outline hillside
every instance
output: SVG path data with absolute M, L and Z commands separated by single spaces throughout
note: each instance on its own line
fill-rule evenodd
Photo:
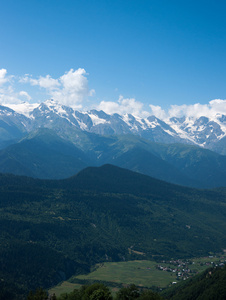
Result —
M 142 258 L 153 259 L 168 257 L 183 257 L 200 256 L 206 254 L 210 251 L 218 252 L 225 248 L 226 240 L 225 234 L 226 218 L 226 189 L 214 190 L 199 190 L 186 188 L 170 184 L 159 180 L 110 165 L 106 165 L 98 168 L 87 168 L 69 179 L 54 181 L 40 180 L 4 174 L 0 175 L 0 203 L 1 215 L 0 219 L 1 229 L 0 267 L 1 277 L 12 284 L 19 290 L 34 289 L 38 286 L 48 287 L 75 274 L 88 271 L 91 265 L 103 261 L 113 261 Z
M 42 128 L 30 133 L 18 142 L 0 150 L 0 172 L 29 176 L 36 178 L 49 179 L 61 179 L 66 178 L 75 174 L 88 166 L 100 166 L 104 164 L 111 164 L 176 184 L 193 187 L 206 188 L 226 186 L 226 157 L 206 149 L 191 145 L 175 144 L 166 145 L 152 142 L 133 135 L 113 136 L 102 136 L 82 131 L 69 131 L 62 139 L 55 131 L 45 128 Z
M 48 178 L 57 179 L 71 176 L 89 165 L 89 160 L 83 152 L 77 148 L 71 143 L 61 138 L 51 130 L 45 129 L 43 128 L 28 135 L 18 142 L 0 151 L 0 171 L 6 173 L 12 173 L 18 175 L 24 175 L 39 178 Z
M 170 289 L 166 290 L 163 294 L 166 299 L 177 300 L 188 300 L 192 299 L 205 300 L 224 300 L 226 297 L 226 288 L 225 284 L 226 280 L 226 266 L 223 267 L 211 268 L 196 276 Z

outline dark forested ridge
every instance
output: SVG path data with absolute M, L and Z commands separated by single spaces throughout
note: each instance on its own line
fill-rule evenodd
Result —
M 226 189 L 206 190 L 197 190 L 170 184 L 159 180 L 110 165 L 105 165 L 99 168 L 93 167 L 85 169 L 74 176 L 64 180 L 41 180 L 12 175 L 0 174 L 0 224 L 1 228 L 0 239 L 0 275 L 6 285 L 10 283 L 19 291 L 23 291 L 41 286 L 45 288 L 55 284 L 75 274 L 89 271 L 90 266 L 101 261 L 115 261 L 139 258 L 181 257 L 202 256 L 210 251 L 219 252 L 226 248 L 225 230 L 226 226 Z M 144 254 L 139 255 L 136 251 Z

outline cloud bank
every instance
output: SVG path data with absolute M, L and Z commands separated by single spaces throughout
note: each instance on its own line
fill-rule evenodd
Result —
M 45 89 L 48 96 L 61 103 L 75 108 L 81 108 L 83 100 L 88 97 L 93 95 L 95 91 L 93 90 L 89 90 L 87 75 L 88 75 L 84 69 L 80 68 L 76 70 L 71 69 L 63 75 L 56 79 L 52 78 L 49 74 L 44 77 L 41 76 L 37 79 L 33 79 L 32 76 L 27 75 L 20 80 L 20 82 L 29 83 L 33 86 L 38 86 L 41 88 Z
M 191 105 L 171 105 L 170 109 L 167 111 L 163 110 L 160 106 L 156 106 L 150 105 L 151 110 L 152 114 L 161 119 L 166 120 L 172 117 L 177 117 L 179 118 L 184 116 L 188 118 L 198 118 L 202 116 L 209 117 L 207 118 L 214 119 L 218 115 L 225 114 L 226 116 L 226 100 L 218 99 L 214 99 L 216 100 L 212 100 L 207 104 L 202 104 L 198 103 Z
M 122 98 L 124 97 L 120 95 L 120 96 L 117 102 L 109 101 L 101 101 L 99 105 L 97 107 L 98 110 L 102 110 L 107 113 L 110 114 L 117 113 L 121 115 L 126 114 L 134 114 L 134 115 L 143 117 L 147 117 L 150 113 L 147 112 L 143 110 L 143 105 L 142 103 L 137 101 L 133 98 Z
M 20 97 L 21 95 L 22 97 L 26 94 L 23 94 L 23 92 L 27 94 L 28 97 L 28 94 L 24 91 L 16 92 L 14 89 L 13 85 L 14 83 L 14 76 L 10 75 L 7 75 L 7 70 L 5 69 L 0 69 L 0 104 L 5 105 L 9 104 L 20 103 L 21 102 Z
M 45 100 L 52 98 L 62 104 L 81 110 L 83 109 L 84 103 L 89 97 L 94 95 L 95 91 L 89 89 L 87 76 L 89 76 L 83 67 L 76 70 L 71 69 L 58 78 L 54 78 L 49 75 L 33 78 L 32 75 L 26 75 L 19 77 L 12 75 L 8 75 L 6 69 L 2 68 L 0 71 L 0 105 L 6 105 L 19 104 L 25 101 L 31 104 L 32 106 L 35 101 L 30 94 L 34 88 L 38 92 L 47 95 Z M 204 116 L 214 120 L 218 114 L 226 114 L 226 100 L 218 99 L 212 100 L 205 104 L 198 103 L 190 105 L 171 105 L 168 110 L 164 110 L 161 106 L 149 104 L 148 109 L 144 109 L 145 105 L 134 98 L 125 98 L 120 95 L 118 100 L 114 101 L 102 101 L 99 103 L 93 103 L 89 109 L 95 108 L 99 110 L 102 110 L 109 114 L 117 113 L 121 115 L 126 114 L 132 114 L 136 116 L 144 118 L 149 116 L 154 115 L 160 119 L 166 121 L 173 117 L 178 117 L 197 118 Z
M 0 86 L 7 82 L 7 81 L 10 79 L 6 77 L 7 71 L 6 69 L 0 69 Z

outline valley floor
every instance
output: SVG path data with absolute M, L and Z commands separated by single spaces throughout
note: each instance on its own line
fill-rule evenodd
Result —
M 139 287 L 144 288 L 152 288 L 160 291 L 163 289 L 179 282 L 187 279 L 199 273 L 212 266 L 223 266 L 226 262 L 226 253 L 223 254 L 213 255 L 207 256 L 209 257 L 194 258 L 186 260 L 160 261 L 158 262 L 146 260 L 139 260 L 123 262 L 109 262 L 97 264 L 92 272 L 86 275 L 73 276 L 67 281 L 65 281 L 49 290 L 50 295 L 54 293 L 58 296 L 63 293 L 69 293 L 78 288 L 84 284 L 91 284 L 95 282 L 100 282 L 108 286 L 114 295 L 121 287 L 131 284 L 134 284 Z

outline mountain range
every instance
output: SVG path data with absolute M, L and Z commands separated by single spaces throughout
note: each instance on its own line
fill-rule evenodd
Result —
M 169 182 L 190 187 L 207 188 L 226 186 L 226 156 L 211 150 L 206 149 L 208 145 L 220 149 L 217 145 L 221 145 L 222 153 L 224 153 L 224 118 L 218 116 L 218 122 L 214 125 L 203 116 L 192 125 L 200 135 L 207 136 L 201 146 L 194 142 L 191 137 L 187 138 L 168 124 L 153 116 L 146 119 L 141 119 L 131 115 L 121 116 L 117 114 L 108 115 L 102 111 L 92 111 L 85 113 L 78 112 L 69 107 L 63 106 L 51 99 L 37 106 L 27 109 L 26 103 L 20 106 L 20 114 L 8 107 L 0 106 L 0 172 L 28 176 L 45 179 L 60 179 L 69 177 L 89 166 L 100 166 L 104 164 L 111 164 L 147 175 Z M 180 119 L 180 126 L 190 132 L 184 124 L 188 121 Z M 207 134 L 212 127 L 212 138 Z M 179 124 L 175 119 L 170 121 Z
M 69 132 L 75 129 L 80 129 L 80 130 L 101 135 L 118 135 L 131 134 L 136 135 L 154 142 L 169 143 L 185 143 L 200 146 L 217 152 L 221 154 L 226 154 L 225 146 L 226 144 L 226 115 L 218 114 L 211 118 L 204 116 L 198 118 L 192 117 L 181 117 L 183 118 L 172 117 L 166 120 L 161 120 L 154 116 L 143 118 L 128 114 L 123 115 L 115 114 L 109 115 L 102 111 L 92 110 L 88 112 L 80 112 L 59 103 L 51 99 L 36 105 L 29 105 L 25 103 L 20 105 L 12 105 L 14 109 L 4 106 L 0 106 L 0 140 L 2 144 L 22 137 L 23 135 L 41 127 L 53 129 L 63 136 L 65 131 Z M 75 135 L 72 139 L 76 141 Z

